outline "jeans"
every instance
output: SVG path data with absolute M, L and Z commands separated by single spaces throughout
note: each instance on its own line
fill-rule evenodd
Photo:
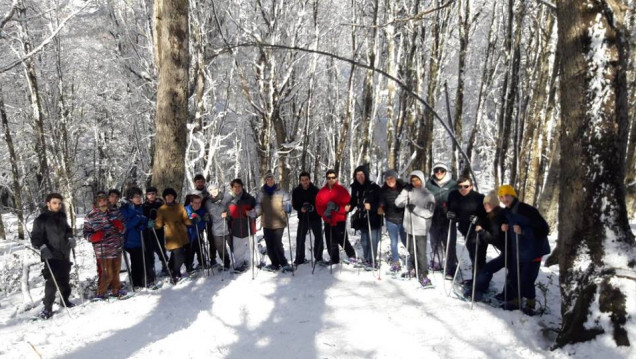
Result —
M 380 236 L 380 229 L 371 229 L 371 234 L 369 237 L 369 232 L 366 228 L 361 230 L 361 245 L 363 249 L 363 257 L 366 262 L 370 264 L 373 263 L 377 263 L 376 258 L 379 258 L 378 251 L 378 244 Z
M 395 262 L 399 261 L 398 244 L 398 236 L 404 246 L 406 246 L 406 233 L 402 223 L 397 223 L 391 222 L 387 220 L 386 223 L 387 230 L 390 238 L 391 244 L 391 249 L 392 261 Z

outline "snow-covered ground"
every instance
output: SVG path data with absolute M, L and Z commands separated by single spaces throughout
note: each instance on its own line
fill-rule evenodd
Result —
M 558 267 L 542 268 L 537 282 L 546 287 L 547 311 L 543 316 L 528 317 L 518 311 L 508 312 L 477 303 L 472 310 L 469 303 L 447 295 L 450 287 L 437 272 L 431 276 L 436 288 L 422 290 L 415 281 L 404 281 L 386 276 L 387 266 L 383 265 L 380 281 L 377 272 L 366 272 L 348 265 L 334 266 L 332 275 L 328 268 L 318 268 L 312 276 L 311 265 L 302 265 L 294 274 L 257 272 L 253 281 L 250 272 L 238 275 L 228 273 L 205 276 L 154 291 L 142 292 L 127 300 L 84 304 L 70 310 L 73 317 L 58 308 L 56 315 L 48 321 L 30 321 L 30 317 L 41 310 L 42 285 L 37 266 L 32 267 L 31 293 L 37 307 L 25 312 L 16 311 L 23 301 L 19 292 L 0 298 L 0 358 L 123 358 L 130 357 L 153 358 L 383 358 L 529 358 L 559 357 L 596 358 L 636 358 L 634 347 L 616 348 L 612 341 L 597 340 L 556 351 L 549 350 L 560 321 Z M 83 282 L 95 276 L 91 245 L 83 241 L 77 249 Z M 6 263 L 12 254 L 22 251 L 12 242 L 0 244 L 0 258 Z M 501 288 L 502 277 L 495 275 L 493 287 Z M 382 244 L 383 253 L 389 252 L 386 234 Z M 292 217 L 292 242 L 294 238 L 296 220 Z M 545 295 L 538 289 L 538 298 L 543 304 Z M 631 342 L 636 343 L 636 333 L 630 333 Z M 465 252 L 462 264 L 469 265 Z M 458 254 L 463 244 L 459 241 Z M 287 246 L 287 233 L 283 240 Z M 352 235 L 353 242 L 359 237 Z

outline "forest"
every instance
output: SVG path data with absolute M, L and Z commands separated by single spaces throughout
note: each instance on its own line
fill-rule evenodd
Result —
M 258 189 L 266 172 L 272 171 L 283 188 L 291 192 L 301 171 L 308 171 L 317 185 L 322 186 L 326 169 L 336 169 L 341 183 L 349 184 L 354 167 L 368 163 L 373 181 L 382 182 L 382 172 L 394 168 L 402 177 L 417 169 L 429 174 L 435 161 L 446 161 L 454 174 L 472 174 L 481 193 L 507 183 L 515 186 L 521 200 L 538 208 L 560 237 L 548 263 L 559 266 L 563 322 L 556 344 L 560 346 L 609 334 L 617 345 L 631 345 L 624 325 L 629 317 L 626 303 L 636 301 L 636 293 L 628 290 L 636 278 L 635 239 L 628 222 L 636 212 L 636 1 L 627 0 L 153 0 L 0 0 L 0 212 L 18 217 L 15 227 L 4 224 L 0 215 L 0 238 L 28 239 L 28 226 L 50 191 L 62 193 L 71 223 L 90 209 L 96 191 L 132 186 L 176 187 L 182 197 L 191 189 L 194 174 L 202 173 L 209 182 L 227 186 L 233 178 L 242 178 L 249 192 Z

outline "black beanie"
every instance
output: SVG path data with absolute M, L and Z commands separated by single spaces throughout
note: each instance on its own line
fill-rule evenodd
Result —
M 164 198 L 168 195 L 173 195 L 175 198 L 176 200 L 177 195 L 177 191 L 176 193 L 175 189 L 168 187 L 169 188 L 165 188 L 162 194 L 162 198 L 163 196 Z

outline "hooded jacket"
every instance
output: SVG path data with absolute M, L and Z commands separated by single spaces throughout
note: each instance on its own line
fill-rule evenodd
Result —
M 537 209 L 525 203 L 519 201 L 515 198 L 510 207 L 504 209 L 504 214 L 508 223 L 509 227 L 508 237 L 512 248 L 512 253 L 515 253 L 517 247 L 516 242 L 516 235 L 513 228 L 514 225 L 519 225 L 523 231 L 519 236 L 519 260 L 522 262 L 530 262 L 542 256 L 550 253 L 550 248 L 547 236 L 550 230 L 549 226 Z
M 212 235 L 219 237 L 225 236 L 229 234 L 229 213 L 228 206 L 233 197 L 229 194 L 221 191 L 220 190 L 216 197 L 210 196 L 205 206 L 211 221 Z M 228 216 L 225 218 L 221 217 L 223 212 L 228 212 Z
M 479 223 L 483 223 L 486 216 L 486 213 L 483 204 L 484 195 L 472 190 L 465 196 L 462 196 L 458 189 L 453 191 L 449 194 L 448 201 L 448 211 L 454 211 L 457 217 L 457 223 L 458 229 L 462 234 L 464 236 L 468 235 L 468 230 L 470 227 L 470 215 L 476 215 L 479 219 Z
M 380 187 L 375 183 L 369 180 L 369 174 L 366 166 L 360 166 L 355 169 L 353 176 L 353 181 L 351 185 L 351 197 L 349 203 L 350 207 L 349 212 L 356 211 L 351 218 L 351 227 L 357 230 L 364 229 L 368 231 L 369 224 L 372 229 L 377 229 L 382 227 L 382 217 L 377 212 L 380 205 Z M 356 173 L 362 171 L 365 175 L 365 182 L 361 184 L 356 180 Z M 367 224 L 367 212 L 365 209 L 365 203 L 370 203 L 370 210 L 368 211 L 369 219 Z
M 124 220 L 119 210 L 113 207 L 109 207 L 106 211 L 102 212 L 99 208 L 95 207 L 86 216 L 84 221 L 83 234 L 86 239 L 99 232 L 103 232 L 103 238 L 100 242 L 92 243 L 97 259 L 109 259 L 116 258 L 120 255 L 124 242 L 124 238 L 123 233 L 118 230 L 116 224 L 119 220 L 122 224 Z
M 256 232 L 256 222 L 250 218 L 247 213 L 255 207 L 256 203 L 256 199 L 244 190 L 238 195 L 232 194 L 232 198 L 228 206 L 231 219 L 230 225 L 232 236 L 239 238 L 244 238 Z M 250 229 L 248 233 L 248 224 Z
M 204 222 L 205 216 L 207 212 L 205 207 L 201 206 L 199 209 L 195 211 L 192 206 L 192 204 L 188 204 L 185 208 L 188 218 L 191 218 L 193 213 L 194 214 L 199 217 L 200 221 L 196 225 L 192 219 L 191 221 L 191 225 L 187 226 L 187 231 L 189 242 L 191 243 L 198 240 L 201 232 L 205 230 L 206 222 Z
M 136 206 L 132 202 L 124 201 L 121 206 L 120 211 L 125 223 L 125 230 L 124 234 L 125 240 L 125 248 L 137 248 L 141 247 L 141 233 L 146 227 L 148 222 L 147 218 L 143 216 L 143 204 Z
M 341 222 L 345 222 L 347 214 L 346 213 L 345 206 L 350 202 L 350 194 L 343 186 L 336 182 L 331 189 L 327 184 L 321 188 L 316 197 L 316 211 L 323 219 L 323 221 L 333 227 L 337 226 Z M 329 217 L 325 216 L 325 211 L 329 202 L 335 203 L 338 207 L 338 211 L 332 211 Z
M 384 215 L 386 220 L 393 223 L 402 224 L 404 216 L 404 208 L 400 208 L 395 205 L 395 201 L 405 186 L 402 180 L 396 178 L 396 186 L 393 188 L 389 187 L 386 183 L 381 187 L 380 192 L 380 205 L 383 209 L 385 213 Z
M 64 260 L 69 260 L 70 256 L 71 248 L 68 243 L 68 238 L 73 238 L 72 229 L 68 224 L 66 214 L 61 210 L 57 212 L 53 212 L 46 209 L 34 220 L 31 236 L 31 242 L 34 248 L 38 249 L 45 245 L 50 249 L 53 255 L 53 259 Z
M 417 188 L 407 185 L 400 193 L 395 202 L 396 207 L 406 208 L 404 212 L 403 226 L 406 232 L 413 235 L 424 236 L 428 234 L 434 209 L 435 201 L 434 197 L 424 186 Z M 414 176 L 419 178 L 424 183 L 424 176 L 422 171 L 417 170 L 410 173 L 409 178 Z M 415 206 L 411 212 L 409 205 Z
M 433 219 L 434 222 L 445 222 L 446 218 L 447 206 L 448 198 L 451 191 L 457 189 L 457 182 L 452 179 L 452 175 L 445 164 L 441 163 L 436 163 L 433 167 L 433 169 L 438 168 L 444 168 L 446 171 L 445 176 L 439 182 L 433 173 L 426 182 L 426 188 L 434 195 L 436 203 L 435 211 Z

